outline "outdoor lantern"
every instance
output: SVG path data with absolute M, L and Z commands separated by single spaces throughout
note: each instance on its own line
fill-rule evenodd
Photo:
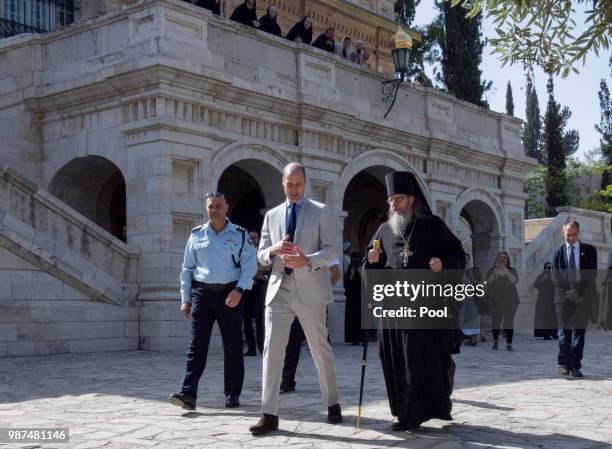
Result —
M 408 68 L 411 46 L 412 48 L 412 39 L 410 35 L 404 31 L 400 24 L 398 24 L 398 30 L 392 38 L 396 47 L 392 50 L 392 55 L 395 68 L 395 75 L 393 80 L 382 81 L 383 100 L 389 107 L 384 116 L 386 118 L 394 104 L 400 84 L 405 81 L 408 81 Z

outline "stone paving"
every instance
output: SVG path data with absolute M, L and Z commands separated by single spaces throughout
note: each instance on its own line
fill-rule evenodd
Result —
M 245 385 L 239 409 L 225 410 L 222 386 L 222 353 L 213 350 L 200 387 L 198 409 L 194 412 L 186 412 L 166 402 L 168 394 L 177 391 L 184 372 L 184 355 L 177 353 L 125 352 L 10 358 L 0 359 L 0 427 L 70 427 L 69 444 L 30 444 L 10 447 L 106 448 L 318 448 L 359 448 L 468 449 L 497 448 L 612 449 L 612 332 L 588 334 L 584 364 L 585 378 L 579 381 L 554 375 L 556 342 L 537 340 L 522 334 L 515 338 L 516 352 L 492 351 L 489 344 L 464 348 L 458 357 L 452 422 L 430 420 L 419 433 L 395 432 L 390 429 L 391 420 L 377 354 L 372 345 L 367 370 L 365 404 L 360 431 L 354 428 L 358 400 L 361 347 L 334 345 L 345 423 L 335 426 L 325 424 L 326 410 L 322 405 L 313 362 L 305 349 L 299 366 L 296 392 L 281 396 L 280 431 L 274 435 L 254 438 L 246 429 L 259 418 L 261 357 L 247 357 Z

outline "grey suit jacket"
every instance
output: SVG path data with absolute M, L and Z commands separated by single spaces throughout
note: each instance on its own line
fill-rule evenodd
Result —
M 311 303 L 328 303 L 332 302 L 329 271 L 327 267 L 328 263 L 337 257 L 336 244 L 336 228 L 325 205 L 305 197 L 304 203 L 299 214 L 294 241 L 311 261 L 312 271 L 306 266 L 294 271 L 298 294 L 301 300 Z M 281 241 L 286 234 L 286 204 L 282 203 L 265 214 L 258 251 L 258 262 L 265 266 L 273 265 L 266 295 L 266 306 L 273 300 L 279 289 L 284 273 L 284 267 L 280 258 L 276 256 L 270 258 L 270 247 Z

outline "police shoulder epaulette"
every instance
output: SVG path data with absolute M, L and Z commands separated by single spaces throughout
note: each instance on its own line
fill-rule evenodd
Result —
M 191 233 L 199 231 L 203 229 L 204 225 L 198 225 L 200 226 L 195 226 L 197 227 L 192 228 Z
M 235 225 L 236 229 L 242 232 L 247 232 L 246 228 L 243 227 L 239 225 Z

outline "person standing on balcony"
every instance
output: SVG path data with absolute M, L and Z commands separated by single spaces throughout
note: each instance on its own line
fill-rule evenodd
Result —
M 355 59 L 351 59 L 351 61 L 360 65 L 366 64 L 364 63 L 369 59 L 369 54 L 363 42 L 361 41 L 357 41 L 355 45 L 355 50 L 353 55 Z
M 341 45 L 337 45 L 336 52 L 341 58 L 354 62 L 354 49 L 351 44 L 352 44 L 352 40 L 349 36 L 345 36 L 343 40 Z
M 559 348 L 557 374 L 569 376 L 582 379 L 581 364 L 584 349 L 586 329 L 593 312 L 592 308 L 597 304 L 597 292 L 595 284 L 597 265 L 597 252 L 595 247 L 579 240 L 580 226 L 576 220 L 568 220 L 563 227 L 563 234 L 565 242 L 556 250 L 552 260 L 552 278 L 555 289 L 555 306 L 558 323 Z
M 492 349 L 497 350 L 499 344 L 498 340 L 502 324 L 507 344 L 506 351 L 513 351 L 514 318 L 520 301 L 516 285 L 518 282 L 518 272 L 511 266 L 509 254 L 505 251 L 500 251 L 496 258 L 495 264 L 488 272 L 486 278 L 488 291 L 487 298 L 491 312 L 492 320 L 493 345 Z
M 289 32 L 285 38 L 297 43 L 311 44 L 312 40 L 313 30 L 313 24 L 311 16 L 305 16 L 302 20 L 294 25 Z
M 217 321 L 222 338 L 224 353 L 224 389 L 227 409 L 238 407 L 244 378 L 244 365 L 242 336 L 243 292 L 251 288 L 257 269 L 256 250 L 248 241 L 245 229 L 235 225 L 227 219 L 228 204 L 222 192 L 207 192 L 205 206 L 209 221 L 193 229 L 187 242 L 180 276 L 181 312 L 191 322 L 190 343 L 187 354 L 186 373 L 180 393 L 172 394 L 169 398 L 170 402 L 187 410 L 195 410 L 199 381 L 205 368 L 210 339 L 214 323 Z
M 277 22 L 277 15 L 278 9 L 276 5 L 270 5 L 267 10 L 266 14 L 262 16 L 259 20 L 260 24 L 260 30 L 280 37 L 282 36 L 282 31 L 280 26 Z
M 209 10 L 214 14 L 220 16 L 221 14 L 221 4 L 220 0 L 192 0 L 191 3 L 198 6 Z M 190 0 L 185 0 L 188 1 Z
M 336 48 L 334 40 L 335 34 L 335 29 L 332 27 L 328 27 L 325 32 L 318 36 L 316 40 L 314 41 L 312 45 L 317 48 L 324 50 L 331 53 L 334 53 Z
M 230 20 L 237 22 L 250 27 L 259 28 L 261 23 L 257 20 L 256 11 L 256 0 L 245 0 L 241 5 L 237 6 L 230 17 Z

